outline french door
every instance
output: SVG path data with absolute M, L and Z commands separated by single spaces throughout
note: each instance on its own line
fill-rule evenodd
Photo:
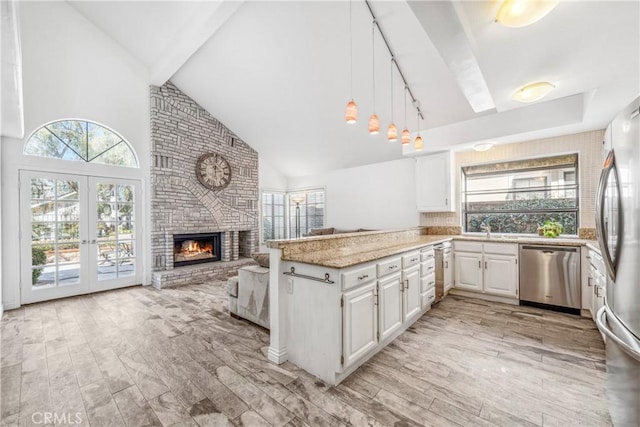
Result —
M 21 231 L 20 236 L 21 264 L 21 304 L 30 303 L 132 285 L 142 283 L 142 267 L 140 253 L 141 232 L 139 224 L 140 192 L 140 181 L 44 172 L 20 171 L 20 205 Z

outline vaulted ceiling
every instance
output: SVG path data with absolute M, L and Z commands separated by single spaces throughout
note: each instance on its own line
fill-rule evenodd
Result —
M 160 84 L 169 79 L 258 151 L 260 155 L 289 177 L 401 158 L 402 146 L 386 142 L 385 131 L 374 137 L 367 133 L 367 119 L 373 110 L 371 17 L 364 1 L 353 1 L 353 96 L 359 106 L 359 122 L 348 126 L 344 120 L 344 108 L 350 97 L 349 1 L 228 1 L 192 2 L 70 2 L 72 6 L 149 67 L 152 84 Z M 548 16 L 526 28 L 507 28 L 492 21 L 499 4 L 495 1 L 387 1 L 370 1 L 372 7 L 411 88 L 425 113 L 425 120 L 418 123 L 428 151 L 465 146 L 481 141 L 509 142 L 604 128 L 615 114 L 640 93 L 640 3 L 607 1 L 561 2 Z M 390 58 L 378 33 L 375 37 L 376 110 L 384 130 L 391 119 L 391 91 Z M 550 95 L 534 104 L 520 104 L 510 98 L 520 85 L 544 79 L 557 85 Z M 401 79 L 394 73 L 394 120 L 399 127 L 404 125 L 404 103 Z M 415 111 L 408 102 L 407 124 L 413 132 L 418 126 Z

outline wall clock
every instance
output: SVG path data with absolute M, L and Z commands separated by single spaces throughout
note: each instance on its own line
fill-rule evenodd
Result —
M 227 160 L 222 156 L 216 153 L 208 153 L 201 156 L 198 160 L 196 166 L 196 175 L 199 182 L 205 187 L 212 190 L 220 190 L 226 187 L 231 182 L 231 169 Z

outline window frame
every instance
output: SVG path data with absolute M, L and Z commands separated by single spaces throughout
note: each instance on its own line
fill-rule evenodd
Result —
M 260 194 L 260 204 L 259 208 L 260 214 L 260 243 L 262 244 L 267 241 L 264 236 L 265 231 L 264 226 L 264 195 L 269 193 L 272 197 L 273 202 L 273 195 L 278 194 L 283 195 L 283 232 L 284 234 L 283 239 L 287 239 L 287 209 L 288 205 L 287 200 L 287 192 L 283 190 L 269 189 L 261 189 Z M 272 211 L 271 219 L 275 218 Z M 272 207 L 276 205 L 272 203 Z
M 574 213 L 576 218 L 575 227 L 575 234 L 567 234 L 571 236 L 577 236 L 579 232 L 581 208 L 580 204 L 579 159 L 579 153 L 575 153 L 546 155 L 539 157 L 507 161 L 515 163 L 539 159 L 548 159 L 559 158 L 566 155 L 575 157 L 575 163 L 570 163 L 513 169 L 476 173 L 471 176 L 477 177 L 482 176 L 500 176 L 516 174 L 522 172 L 540 172 L 573 167 L 574 179 L 572 184 L 563 184 L 562 190 L 568 190 L 575 191 L 575 207 L 567 208 L 536 209 L 526 210 L 518 209 L 468 210 L 467 205 L 467 179 L 466 168 L 477 166 L 489 166 L 499 164 L 504 162 L 492 162 L 481 164 L 464 166 L 460 168 L 460 220 L 463 233 L 474 233 L 478 231 L 468 231 L 468 214 L 533 214 Z M 548 183 L 543 186 L 524 189 L 518 189 L 512 185 L 510 189 L 488 190 L 484 194 L 499 193 L 504 193 L 508 195 L 508 200 L 517 200 L 517 193 L 536 192 L 544 192 L 559 191 Z M 531 233 L 522 233 L 518 232 L 510 233 L 505 231 L 491 230 L 502 234 L 531 235 Z M 563 172 L 562 179 L 564 183 L 567 172 Z M 548 182 L 546 176 L 544 182 Z
M 42 159 L 53 159 L 57 161 L 80 164 L 97 165 L 109 167 L 116 167 L 130 169 L 140 169 L 140 160 L 136 151 L 129 141 L 118 132 L 110 127 L 96 121 L 80 118 L 65 118 L 50 121 L 35 128 L 24 141 L 22 149 L 22 155 Z M 50 125 L 64 122 L 80 122 L 87 130 L 87 139 L 86 144 L 87 154 L 89 149 L 88 128 L 89 124 L 102 128 L 114 135 L 120 140 L 117 143 L 102 151 L 99 154 L 87 159 L 79 153 L 71 146 L 64 141 L 49 128 Z M 37 142 L 32 140 L 36 134 L 43 129 L 45 129 L 76 155 L 79 159 L 67 159 L 57 156 L 48 156 L 28 153 L 27 149 L 31 144 Z M 127 148 L 133 159 L 134 165 L 131 166 L 113 163 L 93 162 L 106 153 L 120 144 L 124 144 Z
M 285 206 L 284 240 L 295 238 L 294 233 L 291 229 L 291 220 L 295 219 L 295 216 L 291 212 L 291 207 L 295 208 L 295 203 L 292 202 L 292 196 L 301 193 L 305 193 L 305 205 L 306 203 L 306 194 L 314 192 L 322 192 L 324 200 L 323 203 L 323 228 L 326 224 L 327 211 L 326 204 L 326 188 L 323 186 L 314 186 L 312 187 L 305 187 L 285 190 L 281 190 L 268 188 L 264 188 L 260 190 L 260 244 L 262 245 L 267 241 L 264 237 L 264 210 L 263 197 L 265 193 L 276 193 L 285 195 Z M 300 229 L 301 237 L 305 236 L 304 230 Z M 307 211 L 305 209 L 305 216 Z

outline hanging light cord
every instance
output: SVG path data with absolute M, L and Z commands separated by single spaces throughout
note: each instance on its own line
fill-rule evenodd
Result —
M 373 84 L 373 111 L 375 114 L 376 108 L 376 100 L 375 81 L 376 83 L 375 74 L 375 32 L 376 22 L 374 18 L 372 25 L 372 56 Z
M 390 85 L 391 91 L 390 89 L 391 95 L 391 121 L 393 124 L 394 120 L 394 116 L 393 87 L 393 69 L 394 59 L 392 56 L 390 64 Z
M 373 20 L 374 26 L 377 26 L 379 32 L 388 50 L 391 57 L 393 58 L 394 56 L 393 52 L 378 22 L 375 14 L 369 0 L 365 0 L 365 4 L 366 4 Z M 397 69 L 402 79 L 407 92 L 408 91 L 412 101 L 414 105 L 418 105 L 416 109 L 421 118 L 423 115 L 418 102 L 411 91 L 411 90 L 397 61 L 394 61 Z
M 353 43 L 352 20 L 352 1 L 350 0 L 349 3 L 349 22 L 350 44 L 350 91 L 351 99 L 353 99 Z
M 404 90 L 404 127 L 406 130 L 407 126 L 407 88 L 405 85 Z

